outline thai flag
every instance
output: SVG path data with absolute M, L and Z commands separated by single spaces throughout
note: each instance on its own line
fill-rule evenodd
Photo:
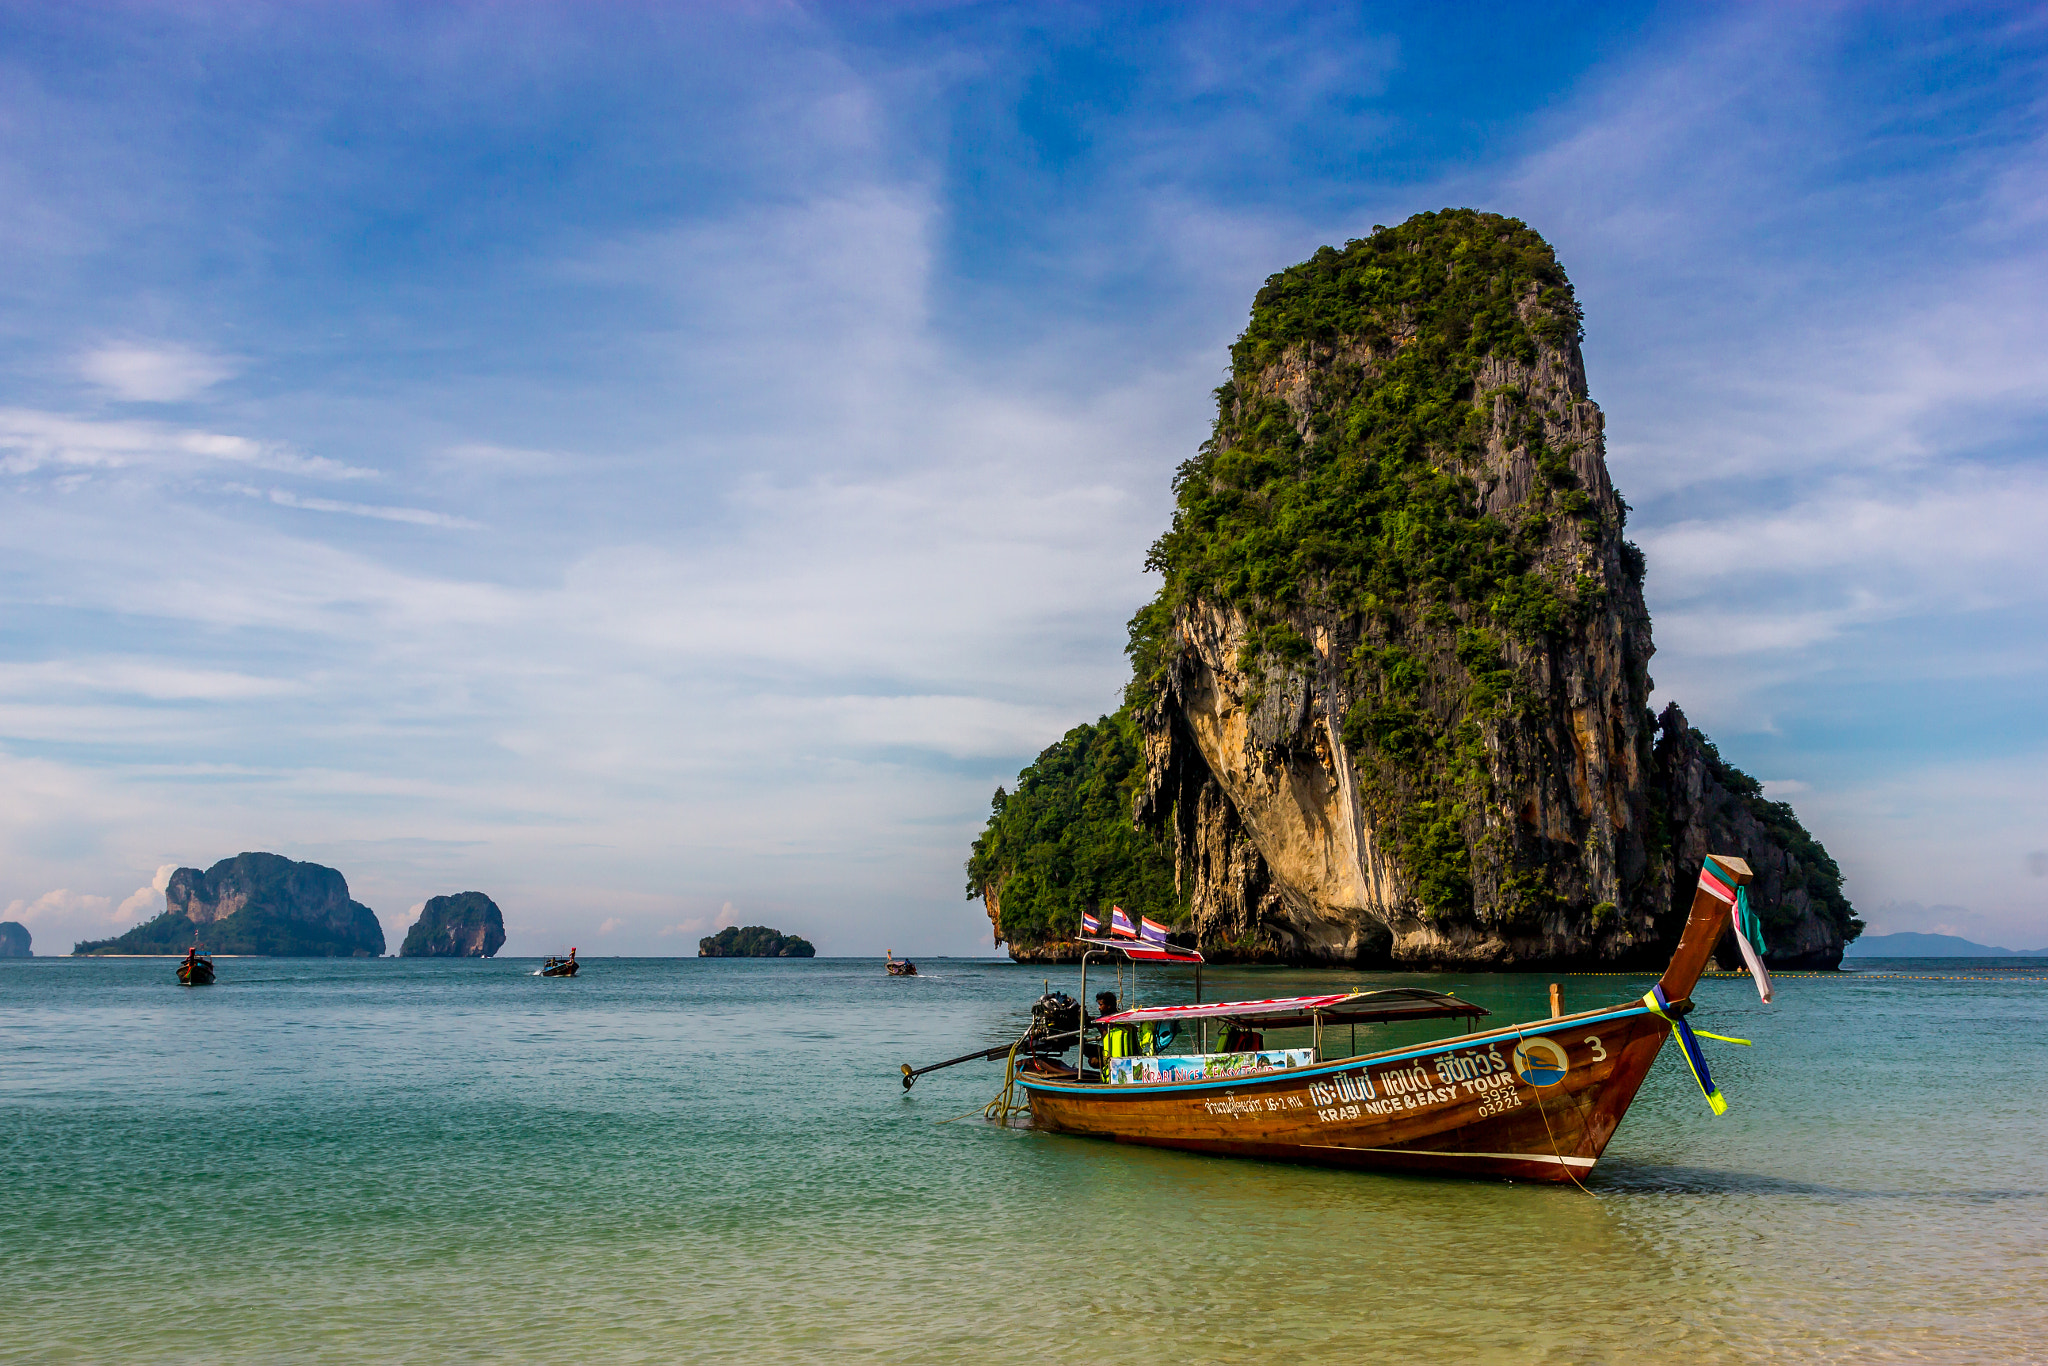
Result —
M 1111 935 L 1116 936 L 1138 938 L 1137 931 L 1129 915 L 1119 906 L 1113 906 L 1110 927 Z
M 1167 927 L 1146 917 L 1140 916 L 1139 939 L 1163 947 L 1167 942 Z
M 1101 920 L 1095 915 L 1084 910 L 1081 916 L 1081 929 L 1084 934 L 1099 934 L 1101 930 Z

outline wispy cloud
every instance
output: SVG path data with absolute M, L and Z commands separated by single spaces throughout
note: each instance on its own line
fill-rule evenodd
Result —
M 141 421 L 94 419 L 16 408 L 0 408 L 0 474 L 25 475 L 48 469 L 81 470 L 137 470 L 187 474 L 224 465 L 243 466 L 320 479 L 343 480 L 375 478 L 379 472 L 319 456 L 303 454 L 287 445 L 235 435 Z
M 304 691 L 303 680 L 260 677 L 241 672 L 196 668 L 174 662 L 115 657 L 76 657 L 62 660 L 0 664 L 0 697 L 47 696 L 54 693 L 89 692 L 132 696 L 157 701 L 242 701 Z
M 239 365 L 230 359 L 180 346 L 125 344 L 102 345 L 81 355 L 78 365 L 82 376 L 120 400 L 135 402 L 172 402 L 191 398 L 236 373 Z
M 276 505 L 307 510 L 329 512 L 418 525 L 460 529 L 479 529 L 481 524 L 470 519 L 423 509 L 394 506 L 371 505 L 293 494 L 285 490 L 272 488 L 267 494 L 268 500 Z

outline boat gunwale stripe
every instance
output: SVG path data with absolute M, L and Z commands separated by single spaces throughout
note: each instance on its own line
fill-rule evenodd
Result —
M 1561 1155 L 1402 1149 L 1385 1147 L 1355 1148 L 1342 1145 L 1298 1145 L 1321 1150 L 1379 1153 L 1482 1160 L 1503 1160 L 1558 1164 L 1570 1167 L 1593 1168 L 1597 1159 Z
M 1540 1036 L 1553 1032 L 1559 1026 L 1574 1028 L 1634 1016 L 1648 1016 L 1654 1013 L 1640 1003 L 1580 1018 L 1564 1017 L 1447 1040 L 1405 1052 L 1375 1055 L 1295 1069 L 1281 1069 L 1215 1081 L 1130 1083 L 1112 1086 L 1104 1083 L 1071 1083 L 1030 1077 L 1020 1072 L 1015 1083 L 1030 1090 L 1127 1097 L 1157 1095 L 1183 1091 L 1230 1089 L 1288 1078 L 1325 1075 L 1460 1050 L 1527 1035 Z

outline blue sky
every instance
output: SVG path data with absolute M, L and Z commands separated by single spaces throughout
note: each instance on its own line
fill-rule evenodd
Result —
M 1068 727 L 1115 705 L 1124 620 L 1153 589 L 1141 567 L 1259 281 L 1314 249 L 1446 204 L 1518 215 L 1553 241 L 1586 306 L 1588 373 L 1649 570 L 1658 686 L 1824 838 L 1874 929 L 1946 930 L 2019 949 L 2048 944 L 2048 383 L 2048 24 L 2030 8 L 1505 6 L 1438 17 L 1409 6 L 0 6 L 0 917 L 26 920 L 45 953 L 155 913 L 168 868 L 262 848 L 338 866 L 396 939 L 426 896 L 477 887 L 505 906 L 511 952 L 686 953 L 717 924 L 768 922 L 840 953 L 984 951 L 988 929 L 959 869 L 992 790 Z

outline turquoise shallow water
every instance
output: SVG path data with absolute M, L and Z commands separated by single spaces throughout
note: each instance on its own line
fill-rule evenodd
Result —
M 919 979 L 887 979 L 876 961 L 593 960 L 576 981 L 537 979 L 522 961 L 222 960 L 220 986 L 183 991 L 166 961 L 0 960 L 0 1171 L 15 1198 L 0 1208 L 0 1281 L 12 1321 L 0 1357 L 39 1360 L 460 1360 L 1359 1361 L 1425 1351 L 1457 1361 L 2023 1360 L 2048 1354 L 2048 981 L 2048 964 L 1862 963 L 1858 974 L 1784 980 L 1768 1009 L 1745 980 L 1711 979 L 1696 992 L 1703 1027 L 1757 1040 L 1754 1050 L 1706 1044 L 1732 1108 L 1714 1120 L 1669 1047 L 1584 1194 L 1574 1189 L 1339 1172 L 1181 1155 L 944 1119 L 988 1100 L 1001 1067 L 974 1063 L 900 1089 L 894 1069 L 1015 1036 L 1047 972 L 978 961 L 928 960 Z M 1249 997 L 1367 982 L 1451 986 L 1508 1019 L 1548 1014 L 1543 977 L 1216 970 L 1204 995 Z M 1640 994 L 1629 977 L 1564 978 L 1569 1010 Z M 1186 982 L 1158 976 L 1145 996 L 1185 1000 Z

